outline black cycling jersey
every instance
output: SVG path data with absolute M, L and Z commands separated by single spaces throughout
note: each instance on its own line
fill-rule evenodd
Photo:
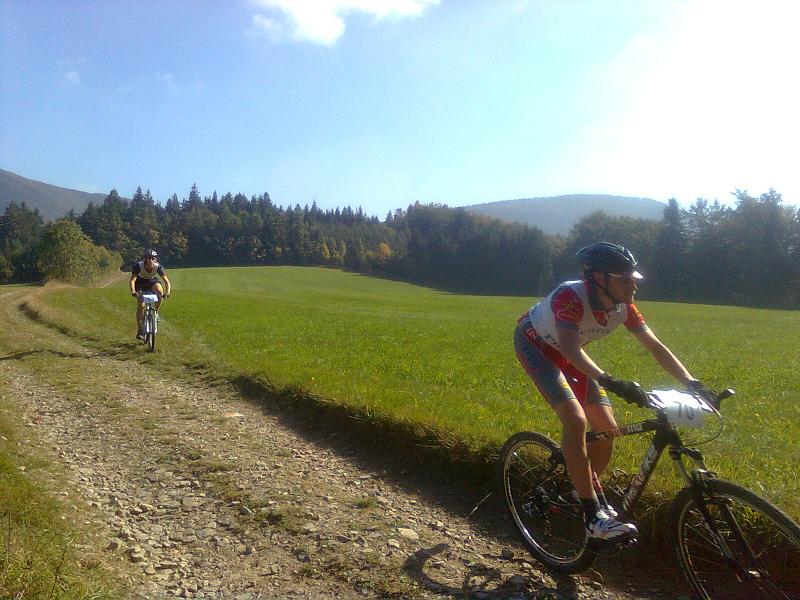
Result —
M 154 262 L 152 271 L 147 271 L 144 265 L 144 261 L 139 261 L 132 266 L 132 273 L 141 279 L 154 279 L 158 275 L 164 276 L 165 272 L 162 266 L 159 262 Z

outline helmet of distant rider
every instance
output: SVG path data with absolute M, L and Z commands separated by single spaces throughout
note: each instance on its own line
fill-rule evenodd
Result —
M 594 272 L 607 273 L 630 276 L 636 279 L 643 279 L 642 274 L 637 271 L 638 263 L 631 251 L 620 245 L 608 242 L 599 242 L 581 248 L 575 255 L 587 274 Z
M 156 251 L 153 249 L 149 249 L 144 252 L 143 257 L 144 259 L 151 258 L 155 260 L 158 256 Z

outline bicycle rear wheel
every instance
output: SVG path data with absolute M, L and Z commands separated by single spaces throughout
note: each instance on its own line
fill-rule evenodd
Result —
M 150 352 L 154 352 L 156 343 L 156 322 L 155 311 L 150 310 L 146 316 L 147 322 L 147 335 L 146 339 Z
M 693 590 L 699 598 L 708 598 L 732 600 L 800 600 L 800 527 L 789 517 L 769 502 L 740 486 L 723 480 L 708 480 L 702 500 L 714 527 L 709 524 L 691 490 L 687 487 L 679 493 L 672 506 L 673 533 L 676 537 L 675 546 L 681 567 Z
M 498 463 L 499 484 L 509 512 L 522 538 L 530 552 L 542 563 L 555 570 L 565 573 L 573 573 L 585 570 L 594 562 L 595 554 L 586 548 L 583 511 L 579 504 L 572 496 L 572 486 L 567 473 L 561 448 L 546 436 L 532 432 L 522 432 L 514 435 L 506 442 L 501 450 Z

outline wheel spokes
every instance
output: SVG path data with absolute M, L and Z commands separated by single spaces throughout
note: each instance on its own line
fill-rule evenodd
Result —
M 769 517 L 740 499 L 715 495 L 707 499 L 705 507 L 713 521 L 713 529 L 705 520 L 699 508 L 693 503 L 684 523 L 683 550 L 698 582 L 710 597 L 754 600 L 758 598 L 771 599 L 800 598 L 800 581 L 798 577 L 800 557 L 789 549 L 797 547 L 781 528 Z
M 583 520 L 576 517 L 574 510 L 559 497 L 565 473 L 562 464 L 554 460 L 552 451 L 533 445 L 518 448 L 509 455 L 506 467 L 506 484 L 513 517 L 525 538 L 558 561 L 569 561 L 583 550 Z

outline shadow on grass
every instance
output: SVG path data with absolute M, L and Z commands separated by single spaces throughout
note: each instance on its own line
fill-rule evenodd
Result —
M 26 300 L 18 306 L 21 312 L 32 321 L 56 331 L 64 335 L 71 336 L 75 336 L 77 332 L 74 332 L 68 328 L 57 325 L 43 318 L 40 312 L 29 304 Z
M 108 346 L 108 343 L 65 326 L 54 323 L 43 316 L 37 309 L 32 307 L 26 300 L 19 305 L 19 310 L 28 318 L 32 321 L 42 326 L 52 330 L 72 339 L 77 339 L 90 344 L 96 348 L 100 347 L 104 349 L 94 354 L 82 355 L 70 355 L 50 350 L 41 350 L 36 352 L 49 352 L 60 355 L 66 358 L 93 358 L 105 356 L 110 357 L 119 357 L 141 345 L 141 341 L 119 342 Z
M 12 354 L 0 356 L 0 361 L 21 360 L 28 357 L 38 355 L 51 355 L 58 356 L 62 358 L 74 358 L 87 359 L 94 358 L 103 355 L 99 353 L 91 354 L 69 353 L 62 352 L 49 349 L 39 349 L 37 350 L 33 350 L 17 352 Z

